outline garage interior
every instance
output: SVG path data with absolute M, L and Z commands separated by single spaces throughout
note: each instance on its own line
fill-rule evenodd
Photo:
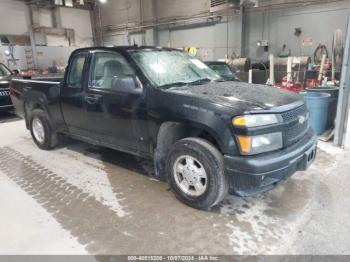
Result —
M 350 146 L 350 18 L 350 0 L 313 0 L 301 1 L 279 0 L 2 0 L 0 4 L 0 96 L 10 95 L 9 86 L 13 79 L 49 79 L 63 76 L 72 51 L 85 47 L 152 46 L 179 49 L 206 63 L 215 70 L 210 64 L 227 65 L 237 81 L 252 84 L 266 85 L 295 94 L 300 93 L 304 98 L 310 112 L 310 125 L 318 134 L 318 152 L 314 163 L 305 171 L 300 171 L 270 191 L 247 197 L 228 195 L 222 202 L 208 210 L 197 210 L 178 201 L 167 183 L 159 180 L 155 174 L 153 161 L 129 154 L 71 139 L 51 151 L 40 150 L 33 141 L 23 119 L 18 116 L 12 105 L 0 104 L 0 233 L 0 255 L 252 255 L 350 255 L 350 196 L 349 192 Z M 309 94 L 321 95 L 317 99 Z

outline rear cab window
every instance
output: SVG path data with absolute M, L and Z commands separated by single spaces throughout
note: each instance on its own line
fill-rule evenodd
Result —
M 4 65 L 0 63 L 0 77 L 9 76 L 11 75 L 11 71 Z
M 81 88 L 82 86 L 83 78 L 84 68 L 88 54 L 86 52 L 82 53 L 79 53 L 73 56 L 72 60 L 71 60 L 68 74 L 67 81 L 68 87 L 73 88 Z

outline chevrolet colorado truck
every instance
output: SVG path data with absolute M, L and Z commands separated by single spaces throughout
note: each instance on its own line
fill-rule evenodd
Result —
M 60 137 L 64 135 L 90 143 L 122 151 L 153 160 L 155 168 L 155 176 L 168 182 L 176 197 L 186 204 L 199 209 L 207 209 L 218 204 L 229 193 L 241 196 L 247 196 L 271 189 L 297 171 L 306 169 L 315 160 L 317 140 L 313 131 L 309 126 L 308 121 L 309 114 L 304 102 L 300 95 L 271 87 L 223 80 L 218 74 L 190 54 L 171 48 L 129 46 L 131 47 L 95 48 L 78 49 L 72 53 L 63 79 L 21 79 L 13 80 L 10 89 L 11 97 L 17 113 L 23 117 L 35 143 L 40 149 L 49 150 L 59 143 Z
M 9 110 L 13 108 L 10 97 L 9 88 L 10 81 L 13 75 L 13 74 L 10 69 L 7 68 L 4 64 L 0 63 L 0 111 L 5 111 Z

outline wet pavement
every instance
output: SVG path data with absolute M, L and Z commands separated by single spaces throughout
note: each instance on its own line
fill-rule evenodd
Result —
M 0 124 L 3 123 L 17 121 L 21 119 L 14 114 L 13 110 L 7 111 L 3 110 L 2 112 L 0 109 Z
M 52 151 L 43 151 L 37 148 L 32 141 L 23 121 L 8 121 L 0 125 L 0 177 L 8 187 L 14 187 L 33 203 L 32 213 L 45 212 L 47 220 L 38 222 L 34 220 L 26 222 L 38 232 L 38 239 L 31 235 L 34 243 L 42 237 L 39 233 L 65 232 L 58 240 L 52 234 L 52 242 L 63 242 L 67 240 L 69 245 L 50 249 L 51 242 L 48 238 L 40 247 L 27 250 L 20 238 L 26 238 L 26 230 L 22 231 L 21 236 L 16 235 L 15 226 L 11 225 L 12 215 L 2 214 L 0 221 L 0 230 L 6 230 L 7 239 L 0 235 L 0 254 L 8 254 L 20 249 L 24 253 L 39 253 L 61 252 L 71 254 L 89 253 L 94 254 L 274 254 L 318 252 L 315 246 L 316 238 L 312 239 L 316 232 L 327 232 L 327 227 L 313 228 L 312 221 L 319 212 L 332 223 L 337 220 L 325 211 L 336 187 L 335 183 L 343 183 L 332 180 L 333 189 L 327 184 L 328 174 L 341 172 L 345 158 L 350 156 L 339 150 L 320 150 L 315 164 L 306 172 L 300 172 L 271 191 L 254 197 L 244 198 L 229 196 L 218 206 L 209 211 L 201 211 L 193 209 L 183 204 L 176 199 L 166 183 L 154 179 L 152 162 L 109 149 L 97 147 L 75 141 L 70 141 Z M 344 243 L 332 248 L 326 243 L 324 249 L 328 248 L 334 253 L 350 253 L 350 244 Z M 9 205 L 21 208 L 21 200 L 13 202 L 0 198 L 0 205 L 10 210 Z M 337 232 L 334 237 L 349 236 L 349 227 L 344 227 L 340 236 Z M 350 196 L 343 193 L 344 202 L 349 202 Z M 310 238 L 311 244 L 300 239 L 301 234 L 304 239 Z M 341 207 L 335 207 L 332 199 L 332 212 Z M 52 228 L 43 227 L 46 223 L 52 223 Z M 331 235 L 335 230 L 328 230 Z M 328 190 L 329 197 L 324 196 Z M 9 243 L 8 237 L 13 238 Z

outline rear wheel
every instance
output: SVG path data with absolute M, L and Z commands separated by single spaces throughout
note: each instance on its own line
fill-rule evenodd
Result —
M 223 155 L 211 144 L 205 140 L 197 138 L 186 138 L 175 143 L 172 147 L 168 155 L 167 164 L 167 168 L 168 180 L 171 187 L 176 196 L 184 203 L 192 207 L 200 209 L 207 209 L 219 203 L 227 195 L 228 189 L 228 183 L 224 171 Z
M 37 146 L 42 149 L 47 150 L 51 149 L 57 145 L 58 143 L 58 139 L 57 134 L 53 131 L 47 116 L 45 112 L 43 110 L 39 109 L 34 109 L 31 114 L 30 125 L 30 131 L 33 139 Z

